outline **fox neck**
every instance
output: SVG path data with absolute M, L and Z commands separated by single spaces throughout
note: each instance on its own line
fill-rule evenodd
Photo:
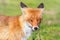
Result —
M 21 26 L 23 27 L 23 31 L 25 35 L 22 39 L 25 40 L 28 38 L 29 38 L 30 34 L 31 36 L 32 30 L 28 25 L 26 21 L 25 22 L 23 16 L 20 17 Z

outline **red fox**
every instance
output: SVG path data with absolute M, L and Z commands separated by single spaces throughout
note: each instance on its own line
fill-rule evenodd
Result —
M 0 40 L 27 40 L 28 37 L 29 39 L 29 37 L 33 31 L 37 30 L 38 28 L 39 30 L 39 24 L 41 23 L 42 17 L 42 13 L 44 8 L 44 4 L 42 3 L 37 7 L 39 8 L 28 8 L 24 3 L 20 2 L 20 4 L 22 11 L 22 15 L 20 16 L 2 16 L 1 14 L 0 19 Z

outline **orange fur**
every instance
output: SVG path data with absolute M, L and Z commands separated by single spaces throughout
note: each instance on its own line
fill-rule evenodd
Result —
M 25 12 L 25 16 L 24 16 L 25 17 L 23 21 L 23 15 L 20 16 L 0 16 L 0 33 L 2 35 L 2 37 L 0 36 L 0 39 L 3 40 L 7 39 L 7 40 L 21 40 L 23 36 L 24 37 L 25 36 L 24 31 L 23 31 L 24 25 L 23 25 L 24 21 L 28 21 L 32 25 L 32 27 L 39 25 L 40 22 L 41 22 L 41 16 L 40 15 L 41 14 L 41 10 L 40 9 L 33 9 L 33 8 L 25 8 L 24 11 Z M 7 37 L 3 37 L 7 33 L 7 35 L 6 35 Z M 6 30 L 5 32 L 4 30 Z M 4 33 L 4 35 L 2 33 Z M 8 32 L 8 33 L 7 32 Z
M 17 39 L 20 40 L 23 35 L 24 37 L 24 34 L 22 30 L 22 28 L 19 22 L 19 16 L 14 17 L 4 16 L 0 16 L 0 31 L 1 29 L 0 33 L 4 31 L 1 31 L 6 27 L 4 26 L 8 26 L 9 34 L 9 38 L 8 36 L 9 40 L 14 40 L 14 37 L 16 37 L 16 39 L 17 40 Z M 19 36 L 20 34 L 20 38 Z M 4 39 L 3 37 L 2 39 Z

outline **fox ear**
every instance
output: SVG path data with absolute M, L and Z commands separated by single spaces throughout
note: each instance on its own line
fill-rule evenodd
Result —
M 21 9 L 22 8 L 28 7 L 22 2 L 20 2 Z
M 37 7 L 40 8 L 44 8 L 44 4 L 42 3 Z

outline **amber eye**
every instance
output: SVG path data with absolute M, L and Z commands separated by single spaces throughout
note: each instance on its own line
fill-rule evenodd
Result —
M 39 19 L 36 20 L 39 21 Z
M 32 22 L 33 22 L 33 20 L 29 20 Z
M 37 19 L 37 22 L 40 23 L 41 19 Z
M 37 19 L 38 22 L 40 19 Z

